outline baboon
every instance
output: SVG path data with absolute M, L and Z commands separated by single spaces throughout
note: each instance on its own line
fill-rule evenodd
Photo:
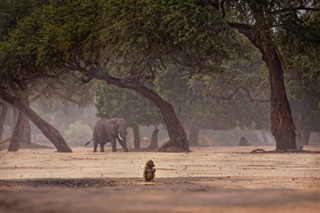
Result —
M 154 181 L 155 175 L 155 173 L 156 169 L 154 168 L 155 166 L 153 161 L 151 160 L 149 160 L 145 165 L 143 175 L 145 181 L 147 182 Z

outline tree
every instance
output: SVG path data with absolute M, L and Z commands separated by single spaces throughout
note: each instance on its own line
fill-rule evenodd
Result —
M 288 40 L 290 40 L 291 45 L 282 45 L 281 54 L 283 55 L 282 60 L 286 67 L 285 67 L 287 71 L 285 76 L 288 80 L 286 85 L 288 89 L 289 99 L 293 109 L 295 121 L 300 132 L 303 142 L 305 145 L 309 144 L 309 140 L 311 131 L 319 131 L 320 125 L 320 90 L 319 86 L 320 82 L 320 64 L 319 60 L 320 54 L 320 49 L 319 45 L 320 40 L 319 36 L 320 30 L 320 12 L 317 13 L 307 14 L 301 14 L 301 17 L 305 20 L 302 25 L 298 25 L 294 27 L 295 34 L 291 35 L 282 36 L 286 38 L 277 42 L 284 43 Z
M 36 67 L 35 62 L 30 55 L 25 54 L 25 52 L 18 52 L 11 51 L 14 46 L 14 39 L 10 41 L 10 37 L 20 36 L 18 35 L 12 35 L 19 22 L 47 3 L 47 1 L 15 1 L 17 0 L 9 1 L 6 0 L 1 2 L 1 7 L 0 14 L 1 20 L 0 24 L 1 28 L 0 35 L 0 59 L 1 93 L 0 97 L 22 111 L 28 114 L 29 118 L 33 116 L 32 120 L 41 127 L 40 129 L 45 131 L 45 135 L 49 137 L 60 152 L 71 152 L 71 150 L 57 131 L 57 130 L 36 115 L 29 107 L 29 99 L 34 91 L 34 80 L 38 78 L 40 74 L 35 74 Z M 20 111 L 18 120 L 15 127 L 9 148 L 9 151 L 18 151 L 20 142 L 26 139 L 28 143 L 31 143 L 31 131 L 29 122 L 25 114 Z M 51 129 L 51 134 L 47 131 Z
M 208 13 L 213 9 L 195 5 L 191 0 L 182 4 L 178 1 L 169 2 L 165 1 L 157 2 L 151 2 L 143 0 L 138 1 L 125 1 L 103 0 L 86 2 L 80 1 L 69 1 L 65 2 L 55 1 L 39 10 L 23 20 L 12 35 L 12 40 L 18 41 L 15 50 L 19 51 L 32 58 L 36 63 L 37 70 L 35 72 L 41 75 L 49 75 L 45 68 L 57 67 L 81 73 L 85 81 L 95 78 L 120 87 L 134 90 L 151 101 L 160 111 L 167 128 L 172 145 L 177 147 L 182 151 L 188 151 L 189 147 L 185 132 L 171 104 L 164 100 L 155 91 L 148 87 L 148 82 L 152 81 L 170 59 L 187 67 L 198 67 L 197 69 L 210 69 L 217 66 L 218 62 L 231 53 L 235 46 L 234 34 L 227 30 L 228 26 L 218 17 L 212 13 Z M 208 29 L 204 34 L 198 35 L 204 29 Z M 150 14 L 153 14 L 154 19 L 150 19 Z M 76 12 L 77 16 L 69 16 Z M 222 40 L 228 40 L 228 42 L 219 42 Z M 212 62 L 213 57 L 218 61 Z M 146 22 L 141 20 L 151 20 Z M 28 36 L 24 36 L 27 32 Z
M 157 79 L 157 83 L 159 92 L 166 100 L 173 104 L 178 113 L 179 118 L 187 129 L 189 129 L 189 141 L 191 146 L 197 146 L 197 140 L 200 129 L 226 130 L 236 128 L 243 128 L 264 129 L 270 127 L 266 114 L 269 110 L 268 105 L 268 92 L 267 90 L 268 82 L 266 81 L 267 71 L 257 52 L 248 47 L 245 57 L 241 56 L 234 61 L 225 63 L 223 71 L 214 74 L 210 73 L 184 73 L 177 72 L 177 67 L 171 66 Z
M 218 8 L 230 27 L 236 29 L 242 34 L 246 36 L 261 53 L 263 59 L 267 65 L 269 70 L 269 76 L 271 96 L 271 130 L 276 142 L 276 150 L 296 149 L 295 137 L 296 135 L 296 128 L 291 115 L 291 110 L 285 90 L 283 74 L 283 66 L 280 59 L 275 42 L 275 38 L 281 35 L 283 31 L 288 35 L 296 33 L 293 29 L 305 22 L 300 17 L 301 12 L 309 14 L 316 10 L 319 10 L 317 2 L 311 1 L 260 1 L 246 0 L 242 1 L 226 0 L 214 5 Z M 227 11 L 225 9 L 227 5 Z

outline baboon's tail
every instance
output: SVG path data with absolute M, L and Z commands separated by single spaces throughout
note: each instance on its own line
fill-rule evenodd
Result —
M 87 142 L 86 142 L 84 146 L 86 146 L 91 142 L 94 140 L 92 139 L 90 140 Z

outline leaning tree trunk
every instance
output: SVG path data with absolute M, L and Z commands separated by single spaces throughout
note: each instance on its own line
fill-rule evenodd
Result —
M 94 72 L 96 73 L 91 73 L 95 78 L 106 81 L 108 84 L 112 84 L 122 88 L 126 88 L 134 90 L 146 98 L 156 106 L 160 111 L 163 117 L 163 120 L 166 126 L 170 140 L 170 143 L 166 145 L 166 149 L 171 146 L 177 148 L 176 151 L 185 151 L 189 151 L 189 143 L 187 139 L 186 133 L 174 110 L 173 106 L 169 103 L 160 97 L 156 92 L 137 82 L 127 81 L 112 77 L 110 75 L 106 75 L 102 73 Z
M 140 139 L 139 126 L 137 125 L 135 125 L 131 128 L 133 129 L 134 143 L 134 149 L 140 149 Z
M 189 131 L 189 139 L 188 137 L 190 145 L 191 146 L 199 146 L 198 141 L 198 137 L 200 129 L 198 127 L 194 126 L 192 126 Z
M 17 108 L 31 120 L 42 132 L 54 145 L 57 149 L 58 152 L 72 152 L 72 151 L 65 141 L 63 137 L 61 135 L 59 131 L 58 131 L 53 127 L 36 114 L 31 108 L 27 106 L 19 99 L 7 93 L 1 88 L 0 89 L 0 97 L 4 100 L 11 104 L 13 106 Z

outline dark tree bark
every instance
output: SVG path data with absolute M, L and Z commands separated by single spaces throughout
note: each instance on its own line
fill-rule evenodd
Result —
M 198 127 L 194 126 L 192 126 L 189 131 L 189 139 L 188 137 L 190 145 L 191 146 L 199 146 L 198 141 L 198 137 L 200 129 Z
M 151 138 L 151 142 L 148 148 L 148 149 L 153 150 L 154 150 L 158 148 L 158 134 L 159 130 L 155 125 L 155 129 L 153 131 Z
M 276 150 L 283 150 L 296 149 L 296 128 L 291 114 L 291 110 L 286 93 L 285 89 L 282 65 L 277 52 L 273 44 L 270 30 L 267 25 L 267 22 L 263 14 L 264 14 L 263 8 L 259 7 L 252 2 L 249 6 L 252 12 L 256 22 L 254 27 L 244 24 L 235 24 L 229 23 L 230 26 L 236 29 L 245 36 L 259 49 L 262 54 L 262 57 L 266 64 L 269 70 L 269 76 L 271 96 L 270 98 L 271 102 L 271 130 L 276 142 Z
M 12 135 L 8 149 L 8 151 L 18 151 L 20 147 L 20 143 L 28 144 L 31 145 L 31 129 L 30 124 L 28 119 L 24 114 L 20 112 L 17 120 L 16 125 L 12 134 Z
M 14 129 L 10 143 L 8 149 L 8 151 L 18 151 L 20 146 L 20 142 L 24 139 L 24 135 L 26 126 L 27 120 L 26 116 L 22 113 L 20 111 L 18 118 L 18 119 L 16 123 L 16 127 Z
M 137 125 L 135 125 L 131 128 L 133 129 L 134 143 L 134 149 L 140 149 L 140 139 L 139 126 Z
M 174 110 L 173 106 L 169 103 L 160 97 L 156 92 L 141 84 L 135 81 L 131 81 L 130 79 L 126 80 L 122 80 L 103 73 L 98 72 L 90 73 L 90 74 L 97 79 L 105 81 L 109 84 L 115 85 L 121 88 L 126 88 L 134 90 L 146 98 L 156 106 L 160 111 L 163 117 L 163 120 L 166 126 L 170 140 L 170 143 L 166 145 L 166 149 L 169 147 L 173 146 L 183 152 L 185 151 L 189 151 L 189 143 L 187 139 L 186 133 Z M 83 71 L 87 73 L 87 70 Z
M 7 93 L 1 88 L 0 89 L 0 97 L 4 100 L 6 101 L 13 106 L 17 108 L 39 128 L 42 132 L 54 145 L 57 149 L 58 152 L 72 152 L 72 151 L 65 141 L 63 137 L 61 135 L 59 131 L 58 131 L 53 127 L 36 114 L 31 108 L 27 106 L 19 99 Z
M 281 63 L 277 53 L 267 35 L 262 31 L 260 31 L 261 47 L 260 51 L 261 51 L 263 55 L 263 59 L 266 63 L 269 69 L 269 75 L 271 94 L 271 127 L 272 133 L 275 138 L 276 142 L 276 150 L 281 150 L 296 149 L 296 129 L 291 113 L 291 109 L 287 97 L 284 84 L 283 71 Z
M 0 142 L 2 139 L 2 137 L 4 129 L 4 124 L 5 118 L 7 114 L 8 108 L 7 104 L 3 102 L 0 102 L 1 111 L 0 118 Z

